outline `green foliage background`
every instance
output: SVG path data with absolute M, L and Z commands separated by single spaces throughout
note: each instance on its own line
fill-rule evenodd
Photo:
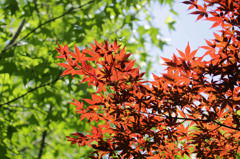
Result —
M 49 159 L 62 158 L 86 158 L 92 150 L 86 147 L 80 148 L 67 142 L 66 136 L 76 131 L 80 132 L 85 131 L 90 129 L 88 123 L 79 121 L 79 117 L 75 112 L 75 107 L 69 104 L 73 98 L 78 99 L 90 97 L 86 92 L 93 92 L 94 88 L 89 88 L 84 84 L 78 85 L 80 79 L 73 79 L 69 76 L 64 77 L 64 80 L 59 76 L 62 71 L 56 64 L 61 60 L 53 58 L 57 56 L 57 52 L 54 48 L 58 44 L 68 44 L 71 49 L 75 42 L 80 48 L 84 48 L 96 39 L 99 41 L 106 40 L 112 42 L 116 39 L 125 45 L 129 51 L 138 53 L 141 57 L 139 62 L 146 61 L 148 55 L 145 51 L 144 42 L 148 36 L 151 40 L 152 44 L 162 49 L 166 43 L 158 39 L 156 35 L 161 35 L 159 29 L 151 25 L 151 15 L 149 12 L 150 0 L 52 0 L 4 0 L 0 2 L 0 97 L 0 159 L 11 158 L 45 158 Z M 139 17 L 140 13 L 145 15 L 146 20 L 149 24 L 150 28 L 146 29 L 144 26 L 138 25 Z M 172 5 L 173 0 L 159 0 L 159 5 L 165 4 Z M 174 21 L 170 20 L 168 25 L 170 29 L 174 29 L 173 25 Z M 128 42 L 131 36 L 136 39 L 135 43 Z M 147 61 L 148 65 L 147 72 L 151 67 L 151 62 Z M 134 34 L 133 29 L 138 31 Z M 176 14 L 173 10 L 172 14 Z

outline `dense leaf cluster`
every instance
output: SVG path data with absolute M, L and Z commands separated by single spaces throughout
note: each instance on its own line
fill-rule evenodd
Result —
M 152 16 L 149 7 L 153 4 L 148 0 L 135 1 L 123 0 L 34 0 L 1 0 L 0 3 L 0 135 L 0 159 L 13 158 L 45 158 L 49 159 L 62 158 L 84 158 L 91 152 L 90 148 L 82 148 L 80 152 L 65 141 L 65 136 L 69 134 L 73 131 L 88 131 L 91 127 L 84 121 L 79 121 L 79 116 L 73 116 L 74 107 L 67 103 L 77 97 L 90 98 L 86 91 L 94 92 L 92 87 L 88 88 L 87 84 L 83 84 L 78 88 L 76 79 L 66 77 L 63 81 L 59 76 L 63 71 L 54 64 L 59 61 L 55 59 L 56 53 L 53 47 L 58 43 L 67 43 L 71 46 L 74 46 L 73 41 L 78 41 L 83 47 L 96 38 L 102 40 L 106 39 L 113 40 L 118 37 L 122 37 L 121 42 L 128 44 L 129 48 L 140 55 L 140 60 L 137 62 L 145 61 L 149 55 L 146 53 L 144 44 L 147 36 L 152 45 L 162 48 L 166 43 L 161 39 L 157 39 L 161 30 L 151 25 Z M 138 22 L 143 19 L 147 19 L 146 23 L 151 27 L 145 29 L 143 25 Z M 172 4 L 173 0 L 160 0 L 161 4 Z M 151 68 L 151 61 L 148 61 L 146 70 Z M 158 1 L 154 0 L 154 4 L 160 5 Z M 144 18 L 139 18 L 140 13 Z M 130 38 L 137 42 L 130 41 Z
M 86 82 L 90 85 L 96 86 L 96 91 L 92 96 L 92 100 L 88 99 L 83 100 L 89 104 L 87 108 L 83 102 L 76 101 L 71 103 L 76 106 L 77 113 L 81 114 L 81 120 L 87 118 L 89 123 L 98 123 L 98 125 L 92 125 L 92 129 L 87 132 L 72 133 L 73 137 L 67 137 L 72 144 L 77 144 L 81 146 L 87 145 L 97 150 L 92 154 L 92 158 L 101 158 L 105 156 L 109 158 L 169 158 L 190 156 L 194 154 L 199 158 L 236 158 L 240 150 L 240 106 L 240 56 L 239 52 L 240 38 L 240 0 L 205 0 L 200 3 L 196 0 L 191 0 L 183 2 L 190 5 L 189 9 L 196 9 L 192 13 L 198 15 L 198 20 L 204 17 L 208 20 L 214 22 L 213 27 L 220 27 L 219 33 L 214 33 L 215 39 L 207 41 L 207 45 L 201 47 L 207 52 L 200 57 L 196 56 L 197 50 L 191 51 L 189 43 L 184 52 L 178 50 L 180 56 L 173 55 L 173 59 L 167 59 L 163 58 L 167 67 L 166 72 L 159 76 L 154 75 L 154 81 L 145 81 L 141 79 L 144 73 L 139 73 L 139 68 L 134 67 L 134 61 L 129 59 L 130 54 L 125 52 L 125 48 L 121 48 L 116 41 L 112 44 L 104 43 L 99 44 L 96 40 L 95 45 L 91 44 L 91 48 L 87 48 L 81 51 L 75 46 L 75 53 L 69 51 L 68 46 L 60 46 L 57 50 L 61 55 L 57 58 L 65 58 L 68 63 L 57 64 L 66 68 L 62 75 L 70 74 L 84 76 L 82 82 Z

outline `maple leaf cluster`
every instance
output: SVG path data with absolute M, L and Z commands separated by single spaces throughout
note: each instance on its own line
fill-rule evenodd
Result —
M 207 52 L 202 56 L 196 57 L 197 50 L 191 51 L 189 43 L 184 51 L 177 50 L 180 56 L 173 55 L 172 59 L 163 58 L 167 67 L 166 72 L 159 76 L 153 74 L 154 81 L 144 81 L 142 78 L 145 73 L 139 73 L 139 68 L 134 67 L 135 60 L 128 59 L 131 53 L 126 53 L 124 48 L 117 44 L 117 40 L 112 44 L 108 44 L 108 42 L 91 44 L 91 48 L 87 48 L 81 51 L 75 45 L 75 53 L 71 52 L 67 46 L 60 46 L 56 49 L 61 55 L 57 58 L 64 58 L 67 63 L 60 63 L 59 65 L 66 68 L 62 75 L 82 75 L 84 79 L 80 82 L 88 82 L 88 86 L 96 86 L 96 93 L 92 94 L 92 100 L 88 99 L 83 99 L 90 106 L 84 107 L 83 101 L 74 100 L 71 104 L 75 105 L 77 113 L 81 114 L 81 120 L 86 118 L 90 124 L 93 121 L 100 123 L 96 126 L 92 126 L 92 130 L 88 132 L 74 133 L 67 139 L 73 144 L 77 144 L 80 146 L 89 146 L 95 149 L 91 158 L 101 158 L 106 155 L 109 158 L 146 158 L 150 159 L 161 158 L 173 158 L 186 155 L 190 157 L 193 153 L 199 158 L 235 158 L 240 152 L 240 106 L 240 58 L 239 54 L 240 42 L 240 0 L 203 0 L 199 4 L 197 0 L 190 0 L 182 2 L 189 5 L 189 10 L 195 10 L 191 13 L 199 15 L 197 20 L 204 18 L 209 21 L 213 22 L 213 27 L 221 27 L 219 33 L 214 33 L 215 39 L 210 40 L 206 40 L 207 45 L 200 47 Z

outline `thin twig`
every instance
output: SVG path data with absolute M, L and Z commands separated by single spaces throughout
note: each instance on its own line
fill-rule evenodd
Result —
M 32 107 L 27 107 L 20 105 L 7 105 L 7 107 L 3 107 L 3 109 L 7 109 L 11 111 L 10 107 L 23 108 L 35 110 L 43 114 L 47 114 L 46 113 L 36 108 Z
M 94 2 L 94 0 L 93 0 L 91 1 L 90 1 L 78 7 L 74 7 L 70 8 L 70 9 L 59 16 L 58 16 L 43 23 L 39 25 L 35 28 L 32 30 L 27 34 L 19 40 L 14 43 L 13 43 L 6 48 L 7 49 L 2 50 L 0 55 L 6 51 L 10 48 L 18 44 L 18 43 L 26 38 L 33 33 L 38 29 L 45 25 L 54 21 L 66 15 L 67 14 L 68 14 L 74 10 L 79 9 L 89 4 Z
M 25 93 L 19 96 L 18 97 L 11 100 L 5 103 L 0 104 L 0 108 L 4 105 L 6 105 L 18 100 L 18 99 L 22 98 L 27 95 L 27 94 L 36 90 L 39 88 L 44 87 L 48 85 L 50 85 L 56 82 L 60 79 L 60 76 L 58 76 L 55 80 L 45 84 L 40 85 L 31 89 Z
M 194 121 L 209 122 L 213 122 L 218 125 L 224 127 L 235 130 L 240 131 L 240 129 L 236 128 L 226 125 L 214 120 L 204 119 L 197 119 L 189 118 L 175 117 L 170 117 L 172 118 L 175 118 L 181 120 L 187 120 Z M 166 116 L 164 117 L 169 118 L 171 118 L 168 116 L 164 114 L 162 115 L 161 115 L 149 113 L 143 113 L 146 114 L 153 115 L 162 116 Z M 147 107 L 147 103 L 143 101 L 142 103 L 144 103 Z M 139 100 L 139 98 L 135 97 L 135 98 Z
M 213 122 L 218 125 L 224 127 L 235 130 L 240 131 L 240 129 L 236 128 L 226 125 L 214 120 L 204 119 L 197 119 L 189 118 L 175 117 L 171 117 L 171 118 L 175 118 L 181 120 L 183 120 L 188 121 L 186 120 L 190 121 L 194 121 L 209 122 Z M 170 117 L 166 115 L 162 115 L 149 113 L 143 113 L 145 114 L 152 115 L 161 116 L 162 117 L 163 116 L 167 118 L 170 118 Z
M 240 129 L 236 128 L 226 125 L 214 120 L 203 119 L 199 119 L 185 118 L 177 117 L 177 119 L 182 120 L 187 120 L 196 121 L 209 122 L 213 122 L 218 125 L 224 127 L 235 130 L 240 131 Z

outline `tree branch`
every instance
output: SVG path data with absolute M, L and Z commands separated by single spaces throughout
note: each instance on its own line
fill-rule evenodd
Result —
M 33 33 L 38 29 L 45 25 L 54 21 L 66 15 L 67 14 L 68 14 L 74 10 L 79 9 L 80 9 L 85 6 L 89 4 L 94 2 L 96 0 L 91 0 L 93 1 L 90 1 L 78 7 L 73 7 L 69 9 L 69 10 L 58 16 L 43 23 L 39 25 L 28 33 L 23 37 L 19 40 L 14 43 L 10 44 L 10 42 L 7 48 L 6 46 L 6 48 L 2 50 L 0 55 L 5 52 L 10 48 L 18 44 L 18 43 L 26 38 Z
M 45 143 L 45 139 L 47 135 L 47 130 L 44 130 L 43 134 L 42 135 L 41 145 L 38 156 L 38 159 L 42 159 L 41 158 L 43 151 Z
M 47 130 L 45 129 L 42 135 L 41 145 L 39 151 L 38 155 L 38 159 L 41 159 L 43 152 L 43 150 L 45 146 L 45 141 L 47 134 Z M 52 105 L 51 105 L 48 112 L 49 114 L 52 110 Z M 48 127 L 50 123 L 50 120 L 48 120 L 46 127 Z
M 60 79 L 60 76 L 58 76 L 55 80 L 45 84 L 40 85 L 31 89 L 25 93 L 19 96 L 18 97 L 11 100 L 5 103 L 0 104 L 0 108 L 4 105 L 6 105 L 18 100 L 18 99 L 22 98 L 27 95 L 27 94 L 36 90 L 39 88 L 44 87 L 48 85 L 50 85 L 56 82 Z
M 226 125 L 214 120 L 202 119 L 197 119 L 189 118 L 175 117 L 171 117 L 172 118 L 176 118 L 180 120 L 196 121 L 207 122 L 213 122 L 218 125 L 224 127 L 235 130 L 240 131 L 240 129 L 236 128 Z M 163 116 L 167 118 L 171 118 L 170 117 L 166 115 L 161 115 L 149 113 L 145 113 L 143 114 L 152 115 L 161 116 L 162 117 Z
M 3 53 L 11 47 L 14 43 L 17 38 L 20 34 L 25 22 L 25 19 L 23 19 L 19 25 L 19 26 L 16 32 L 12 37 L 11 42 L 10 40 L 9 44 L 5 45 L 7 46 L 5 47 L 4 48 L 1 52 L 1 54 Z M 1 56 L 0 57 L 1 59 Z
M 19 35 L 20 34 L 25 22 L 25 19 L 23 19 L 20 24 L 16 32 L 13 36 L 11 40 L 7 46 L 5 46 L 7 47 L 3 49 L 3 51 L 8 49 L 9 46 L 14 43 L 17 38 Z

